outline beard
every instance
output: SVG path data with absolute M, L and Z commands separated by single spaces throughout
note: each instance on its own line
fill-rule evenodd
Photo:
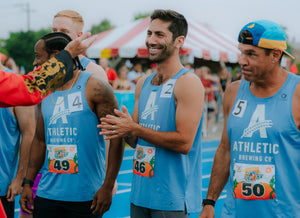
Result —
M 148 49 L 149 53 L 149 60 L 155 63 L 160 63 L 164 61 L 170 57 L 174 52 L 175 48 L 172 43 L 167 43 L 169 44 L 159 45 L 152 46 L 148 44 L 146 44 L 146 45 Z M 158 53 L 154 55 L 151 55 L 150 53 L 150 49 L 153 48 L 157 48 L 162 50 Z

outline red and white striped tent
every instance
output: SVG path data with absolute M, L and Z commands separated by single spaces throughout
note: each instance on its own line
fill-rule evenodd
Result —
M 104 57 L 108 58 L 113 57 L 132 58 L 136 57 L 143 58 L 148 58 L 148 51 L 145 45 L 145 40 L 147 33 L 147 29 L 150 23 L 150 17 L 145 17 L 147 18 L 140 19 L 128 24 L 97 34 L 97 38 L 93 45 L 87 50 L 87 56 L 91 58 L 97 58 Z M 221 61 L 233 63 L 237 63 L 240 52 L 237 48 L 237 40 L 231 38 L 220 32 L 208 27 L 200 22 L 193 20 L 188 20 L 189 27 L 188 34 L 181 52 L 182 55 L 190 55 L 193 57 L 215 61 Z

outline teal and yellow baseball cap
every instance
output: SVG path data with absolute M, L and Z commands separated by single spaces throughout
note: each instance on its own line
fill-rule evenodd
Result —
M 281 26 L 274 22 L 267 20 L 260 20 L 252 22 L 251 22 L 244 26 L 241 30 L 239 34 L 238 41 L 243 44 L 248 44 L 262 48 L 271 49 L 279 49 L 283 51 L 286 55 L 293 59 L 295 59 L 287 50 L 287 44 L 286 35 L 284 31 Z M 251 33 L 253 39 L 249 39 L 242 37 L 241 33 L 246 30 Z

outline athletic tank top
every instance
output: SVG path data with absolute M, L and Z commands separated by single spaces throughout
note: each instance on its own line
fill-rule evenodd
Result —
M 95 61 L 84 56 L 80 61 L 81 64 L 84 70 L 86 70 L 87 67 L 90 62 L 94 62 L 95 64 Z
M 231 157 L 230 176 L 227 191 L 227 198 L 224 205 L 221 217 L 296 217 L 300 217 L 300 197 L 299 193 L 300 187 L 300 133 L 294 121 L 292 114 L 292 103 L 294 91 L 296 86 L 300 81 L 300 77 L 290 73 L 289 74 L 284 84 L 278 92 L 272 96 L 267 98 L 259 98 L 252 95 L 249 89 L 250 83 L 243 79 L 240 86 L 234 105 L 227 122 L 228 134 L 231 144 Z
M 188 213 L 199 212 L 201 207 L 201 170 L 201 140 L 202 118 L 193 144 L 190 153 L 185 155 L 156 146 L 138 138 L 137 145 L 134 156 L 134 161 L 131 197 L 131 202 L 138 206 L 159 210 L 175 211 L 178 210 L 183 211 L 186 209 Z M 156 74 L 156 71 L 146 79 L 141 90 L 139 101 L 139 125 L 159 131 L 176 131 L 175 117 L 176 107 L 174 97 L 174 89 L 177 79 L 189 71 L 188 69 L 184 68 L 162 85 L 158 86 L 151 85 L 151 81 Z
M 99 135 L 99 131 L 96 126 L 99 122 L 97 117 L 94 112 L 90 109 L 86 99 L 85 90 L 87 81 L 91 73 L 83 71 L 74 86 L 69 90 L 55 92 L 42 101 L 42 112 L 44 121 L 46 141 L 46 159 L 42 171 L 42 177 L 38 186 L 37 195 L 44 198 L 55 200 L 79 202 L 93 200 L 93 196 L 103 183 L 105 174 L 105 143 L 103 137 Z
M 6 196 L 8 188 L 10 184 L 15 177 L 18 165 L 18 155 L 20 144 L 21 134 L 18 125 L 17 119 L 13 115 L 9 109 L 10 108 L 0 108 L 0 127 L 1 125 L 0 132 L 0 196 Z M 5 72 L 16 73 L 9 69 L 6 69 Z

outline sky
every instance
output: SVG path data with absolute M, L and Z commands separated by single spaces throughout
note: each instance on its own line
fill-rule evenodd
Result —
M 38 30 L 51 27 L 53 17 L 58 11 L 68 9 L 76 10 L 83 16 L 85 23 L 84 31 L 89 31 L 93 25 L 97 25 L 104 19 L 108 19 L 114 26 L 120 26 L 133 21 L 135 15 L 142 13 L 150 13 L 156 9 L 171 9 L 180 12 L 187 18 L 195 19 L 235 39 L 236 39 L 241 28 L 246 24 L 254 20 L 263 19 L 268 19 L 276 22 L 286 28 L 287 35 L 291 44 L 300 45 L 300 0 L 250 0 L 246 1 L 240 0 L 105 0 L 53 0 L 49 1 L 41 0 L 0 0 L 0 12 L 2 19 L 0 33 L 0 38 L 4 39 L 8 38 L 10 32 L 26 31 L 29 25 L 31 30 Z M 26 13 L 26 6 L 29 2 L 29 13 Z

